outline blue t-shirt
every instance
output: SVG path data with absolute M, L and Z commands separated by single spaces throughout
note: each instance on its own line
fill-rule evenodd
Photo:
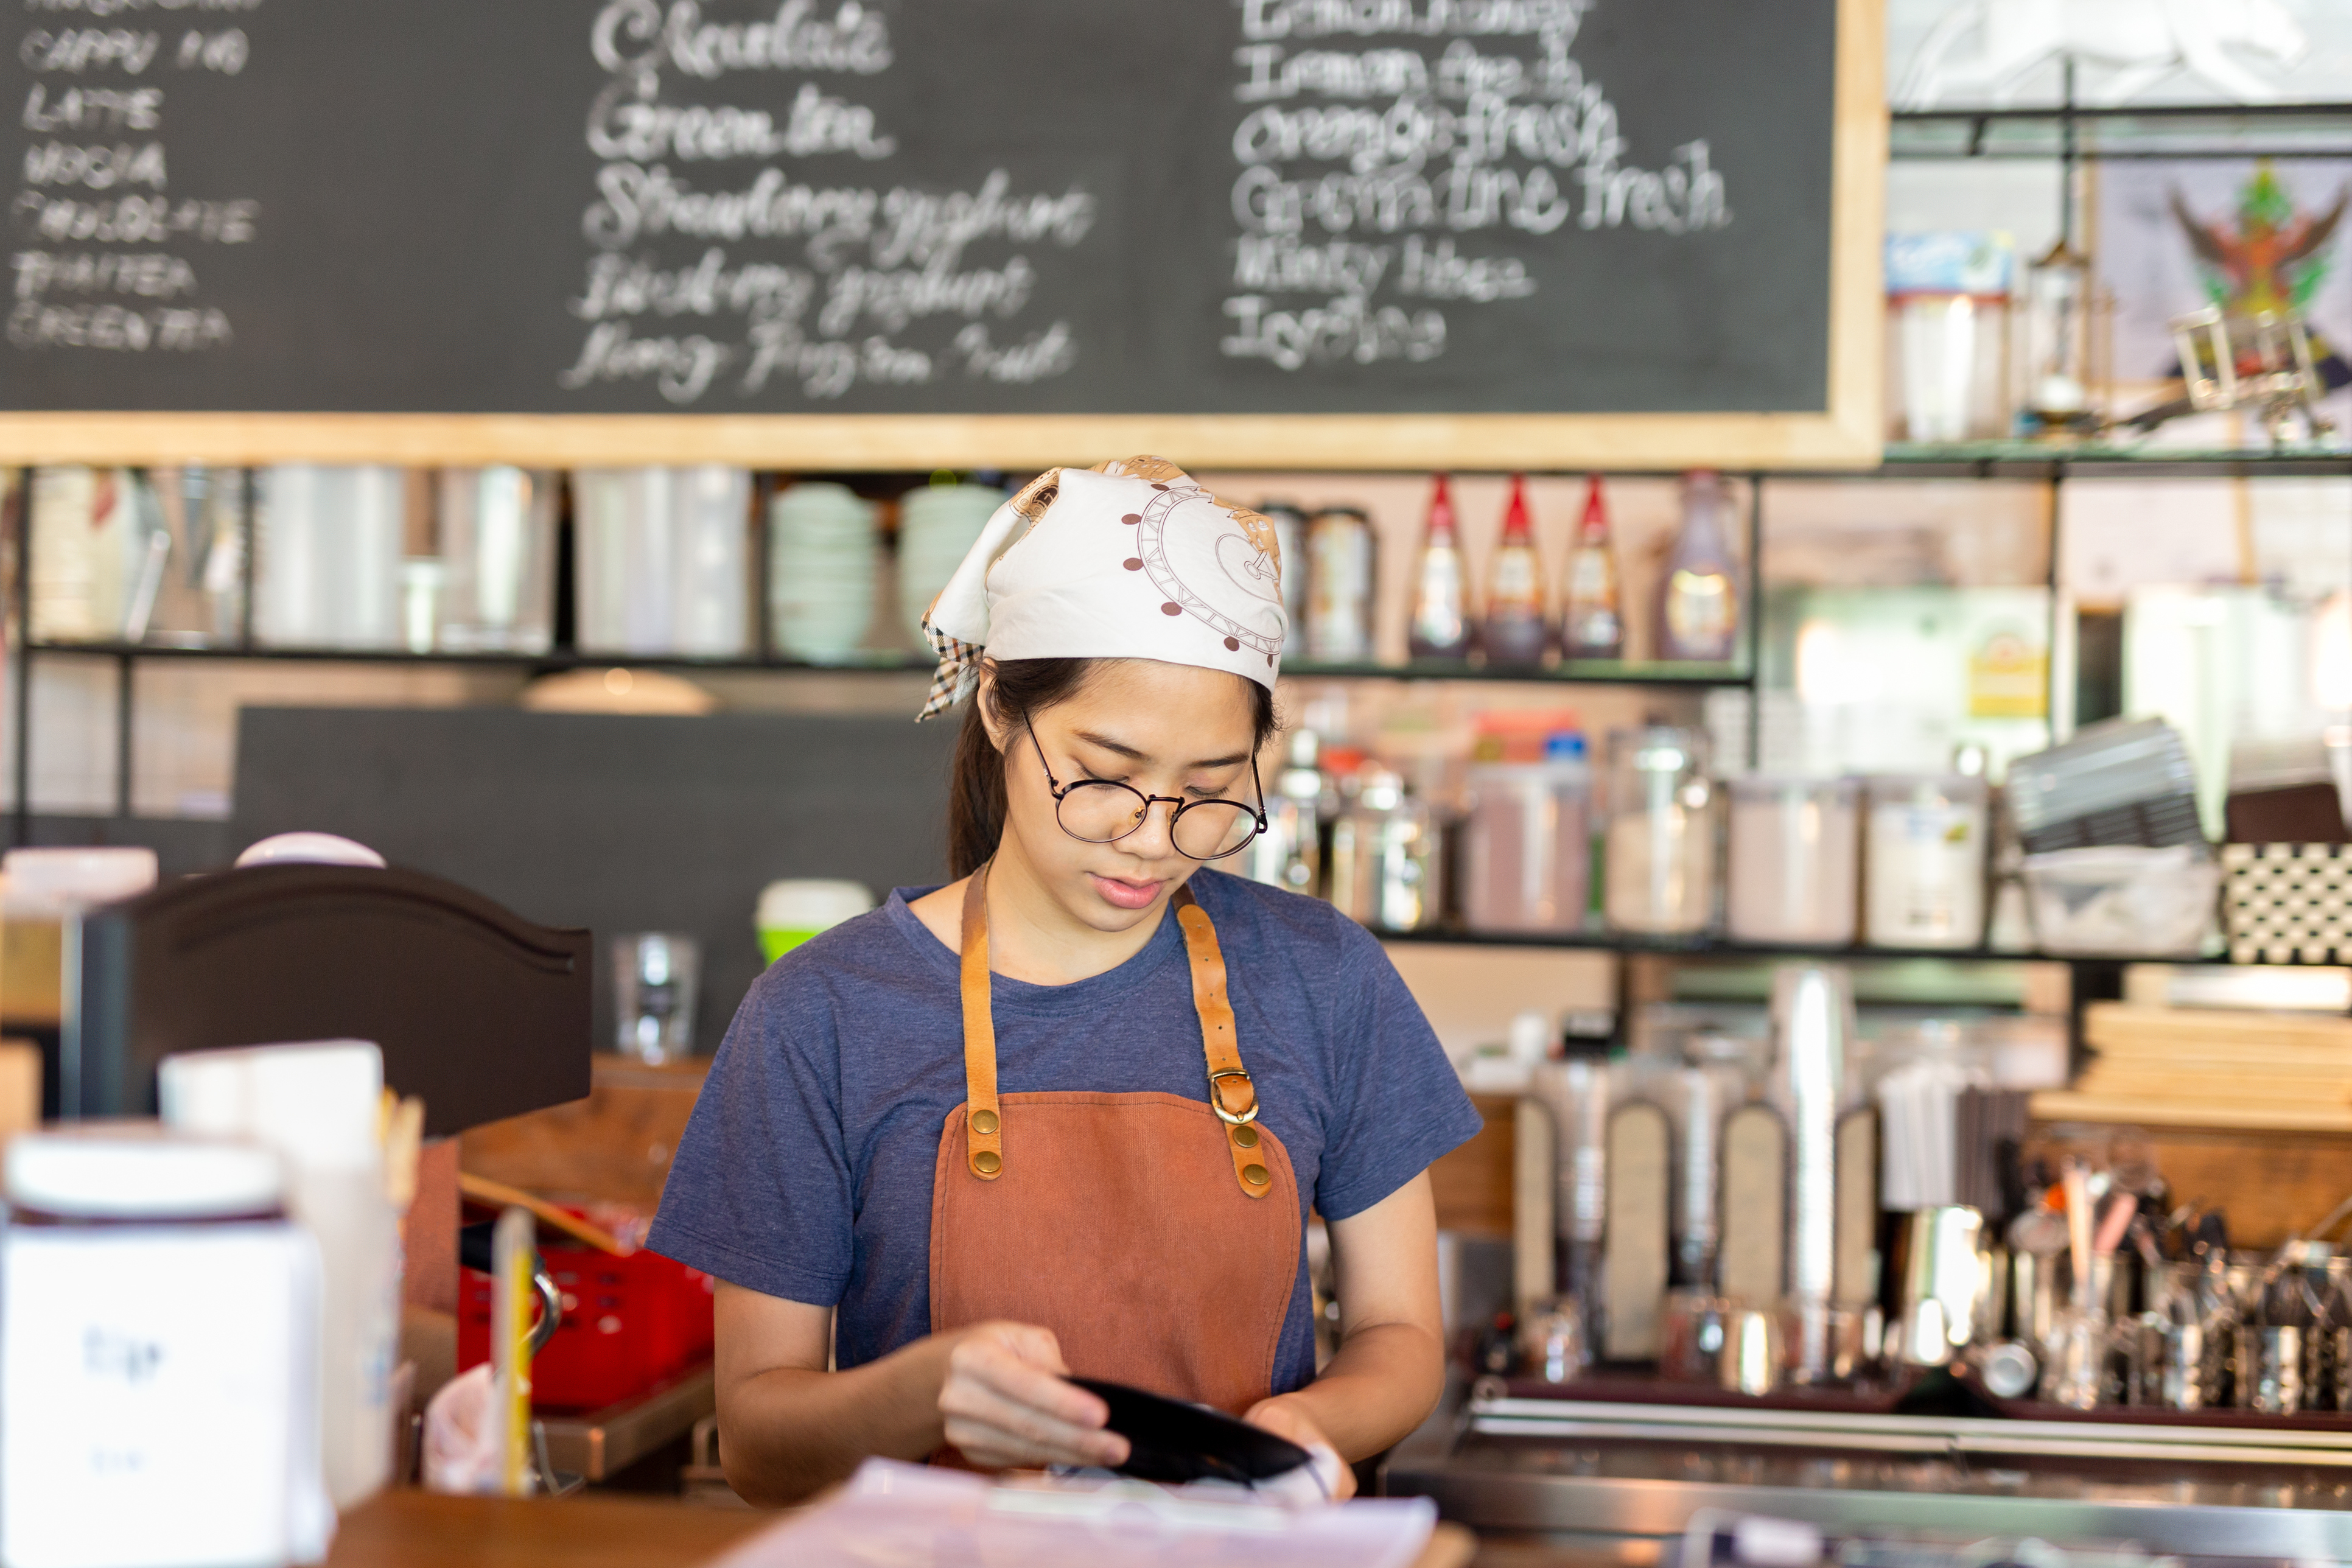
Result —
M 884 907 L 829 931 L 782 958 L 752 984 L 719 1050 L 673 1165 L 649 1243 L 653 1249 L 745 1289 L 835 1309 L 835 1364 L 847 1369 L 928 1334 L 931 1185 L 943 1122 L 966 1096 L 958 957 L 907 906 L 929 889 L 898 889 Z M 1188 884 L 1219 931 L 1242 1055 L 1268 1126 L 1288 1152 L 1306 1205 L 1336 1221 L 1370 1208 L 1479 1130 L 1481 1122 L 1426 1021 L 1375 939 L 1328 904 L 1204 868 Z M 1206 1068 L 1183 940 L 1171 909 L 1143 950 L 1114 970 L 1074 984 L 1046 986 L 992 976 L 1001 1091 L 1160 1091 L 1207 1101 Z M 1300 1387 L 1314 1375 L 1310 1302 L 1304 1251 L 1276 1361 L 1276 1392 Z

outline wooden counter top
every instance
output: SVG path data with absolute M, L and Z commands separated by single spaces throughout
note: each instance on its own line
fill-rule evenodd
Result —
M 773 1521 L 772 1516 L 745 1510 L 696 1507 L 664 1500 L 594 1494 L 555 1500 L 512 1500 L 445 1496 L 407 1488 L 387 1491 L 343 1516 L 327 1568 L 665 1568 L 710 1562 L 732 1544 Z
M 711 1562 L 732 1545 L 774 1522 L 776 1516 L 745 1510 L 691 1506 L 669 1500 L 593 1494 L 559 1500 L 517 1500 L 446 1496 L 399 1489 L 371 1500 L 344 1517 L 326 1568 L 683 1568 Z M 1468 1531 L 1443 1523 L 1414 1568 L 1466 1568 L 1476 1546 Z M 1528 1562 L 1515 1556 L 1512 1568 Z

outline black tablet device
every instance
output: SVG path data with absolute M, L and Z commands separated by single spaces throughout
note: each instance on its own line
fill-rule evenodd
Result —
M 1109 1407 L 1108 1428 L 1128 1439 L 1131 1453 L 1117 1473 L 1153 1481 L 1171 1482 L 1217 1479 L 1248 1484 L 1279 1476 L 1310 1462 L 1307 1450 L 1270 1432 L 1219 1412 L 1116 1383 L 1075 1377 L 1069 1381 L 1102 1398 Z

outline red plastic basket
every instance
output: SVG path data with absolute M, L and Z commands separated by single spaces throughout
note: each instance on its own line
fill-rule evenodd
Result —
M 533 1361 L 533 1405 L 567 1411 L 602 1408 L 640 1394 L 708 1356 L 713 1343 L 713 1281 L 711 1277 L 647 1250 L 619 1258 L 588 1247 L 542 1243 L 540 1251 L 562 1296 L 563 1316 L 554 1336 Z M 488 1361 L 493 1299 L 490 1276 L 461 1269 L 457 1350 L 459 1370 Z

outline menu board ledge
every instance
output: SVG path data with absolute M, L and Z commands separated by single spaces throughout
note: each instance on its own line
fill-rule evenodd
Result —
M 608 415 L 35 412 L 0 413 L 0 465 L 291 462 L 586 467 L 714 462 L 772 469 L 1035 468 L 1150 451 L 1192 468 L 1483 469 L 1872 468 L 1881 460 L 1874 406 L 1822 413 L 1277 415 Z

